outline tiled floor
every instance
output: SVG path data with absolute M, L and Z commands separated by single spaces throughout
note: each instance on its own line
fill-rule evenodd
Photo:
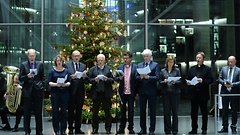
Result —
M 183 135 L 188 134 L 188 133 L 191 129 L 191 120 L 189 116 L 180 116 L 179 119 L 179 131 L 178 135 Z M 49 121 L 49 118 L 45 117 L 43 118 L 44 124 L 44 132 L 43 130 L 44 135 L 53 135 L 53 130 L 51 121 Z M 156 129 L 155 134 L 158 135 L 164 135 L 163 126 L 163 118 L 164 117 L 160 116 L 158 117 L 157 118 Z M 0 135 L 24 135 L 23 126 L 23 121 L 21 121 L 20 126 L 20 128 L 18 132 L 4 131 L 0 131 Z M 208 128 L 208 134 L 214 134 L 214 117 L 210 116 L 209 115 Z M 91 134 L 91 124 L 83 124 L 82 126 L 82 130 L 86 133 L 84 134 Z M 134 129 L 136 132 L 136 133 L 140 131 L 139 122 L 139 118 L 137 115 L 134 119 L 135 124 Z M 100 135 L 104 135 L 105 134 L 104 123 L 100 123 L 100 127 L 99 132 Z M 119 126 L 115 123 L 112 124 L 112 128 L 111 130 L 112 134 L 116 134 L 116 125 L 117 127 Z M 219 116 L 217 119 L 217 130 L 220 130 L 221 128 L 221 119 Z M 33 135 L 35 132 L 35 128 L 34 130 L 35 125 L 34 118 L 32 118 L 31 125 Z M 11 116 L 10 121 L 11 126 L 14 126 L 15 118 Z M 223 134 L 220 135 L 229 135 L 231 134 L 231 130 L 229 128 L 229 133 Z M 199 117 L 199 126 L 200 128 L 201 126 L 201 117 Z M 128 131 L 126 128 L 125 133 L 125 135 L 128 135 Z M 198 133 L 199 134 L 201 134 L 201 129 L 199 128 Z M 239 133 L 240 135 L 240 129 L 238 128 Z M 149 123 L 149 118 L 147 122 Z M 240 124 L 237 126 L 240 127 Z

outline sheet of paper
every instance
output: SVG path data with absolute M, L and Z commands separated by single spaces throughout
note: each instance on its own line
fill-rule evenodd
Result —
M 147 74 L 151 72 L 150 67 L 148 65 L 147 67 L 141 68 L 137 68 L 137 72 L 140 74 Z
M 179 80 L 181 77 L 168 77 L 167 81 L 168 79 L 168 82 L 175 81 Z
M 124 76 L 124 72 L 121 70 L 116 70 L 117 74 L 120 76 Z
M 75 74 L 78 79 L 79 79 L 85 74 L 86 74 L 87 71 L 86 70 L 82 72 L 76 71 Z
M 104 80 L 104 75 L 99 75 L 97 76 L 100 80 Z
M 65 82 L 67 79 L 68 75 L 64 75 L 66 76 L 63 78 L 57 78 L 57 83 L 65 83 Z
M 189 85 L 196 85 L 198 82 L 197 78 L 198 79 L 196 76 L 191 80 L 185 80 L 189 83 L 191 84 Z
M 30 73 L 36 75 L 37 75 L 37 69 L 30 69 Z

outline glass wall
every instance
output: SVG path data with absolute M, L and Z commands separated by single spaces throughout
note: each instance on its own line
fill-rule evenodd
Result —
M 199 51 L 205 52 L 208 65 L 212 67 L 215 80 L 222 65 L 226 64 L 220 60 L 226 60 L 229 55 L 234 55 L 240 60 L 240 46 L 238 48 L 240 28 L 240 0 L 147 0 L 106 0 L 104 5 L 108 11 L 118 11 L 119 15 L 114 18 L 120 18 L 127 26 L 127 38 L 118 38 L 121 40 L 118 45 L 123 47 L 134 53 L 133 63 L 137 63 L 143 60 L 140 54 L 145 47 L 153 50 L 153 60 L 159 62 L 162 67 L 164 66 L 164 61 L 167 55 L 175 55 L 177 58 L 177 64 L 181 70 L 183 77 L 187 75 L 188 69 L 195 58 L 195 53 Z M 46 75 L 53 65 L 52 61 L 54 56 L 61 51 L 53 45 L 58 44 L 69 44 L 70 40 L 66 34 L 70 29 L 66 27 L 66 20 L 71 11 L 68 7 L 69 3 L 81 4 L 83 0 L 66 0 L 62 1 L 56 0 L 0 0 L 0 61 L 1 67 L 7 65 L 11 65 L 19 67 L 21 62 L 27 60 L 25 52 L 28 48 L 35 48 L 38 54 L 37 59 L 43 61 Z M 187 91 L 183 86 L 182 91 L 182 100 L 187 99 Z

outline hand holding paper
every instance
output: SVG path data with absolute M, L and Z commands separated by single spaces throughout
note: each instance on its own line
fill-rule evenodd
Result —
M 194 85 L 198 84 L 198 78 L 196 76 L 191 80 L 186 80 L 190 85 Z
M 121 70 L 116 70 L 116 73 L 120 76 L 124 76 L 124 72 Z
M 104 75 L 99 75 L 97 76 L 100 80 L 104 80 Z

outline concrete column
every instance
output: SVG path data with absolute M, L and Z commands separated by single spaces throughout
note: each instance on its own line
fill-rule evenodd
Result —
M 195 54 L 200 51 L 204 52 L 206 56 L 206 60 L 209 60 L 210 58 L 210 28 L 206 26 L 198 26 L 194 27 L 194 32 L 193 39 L 194 49 L 193 60 L 195 60 Z M 193 5 L 193 18 L 194 22 L 205 22 L 209 21 L 209 0 L 194 0 L 192 1 Z

